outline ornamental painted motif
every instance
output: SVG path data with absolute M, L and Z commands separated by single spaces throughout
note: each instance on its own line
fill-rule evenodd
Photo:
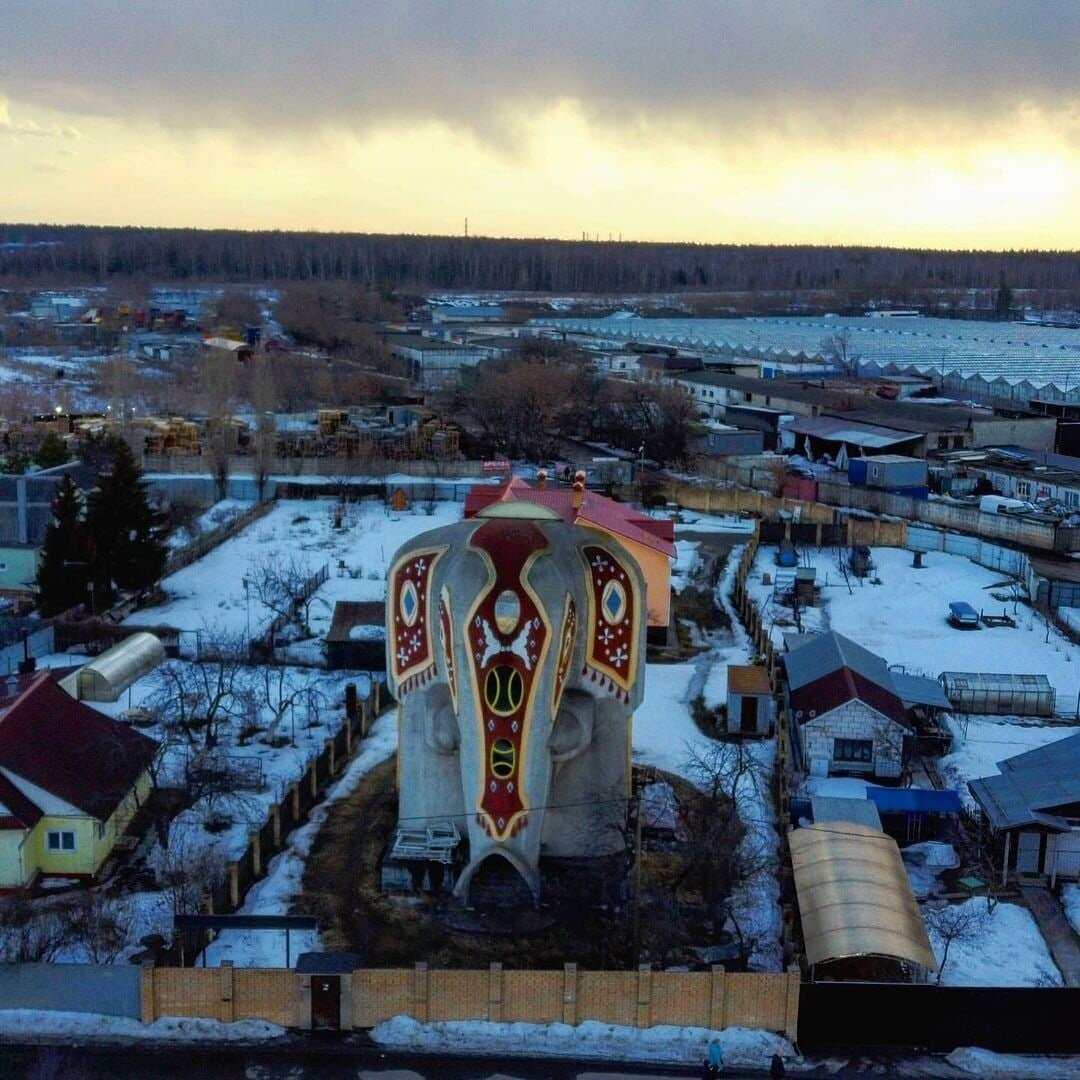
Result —
M 590 589 L 585 661 L 582 674 L 621 701 L 629 701 L 629 693 L 635 682 L 638 667 L 636 617 L 641 604 L 636 579 L 608 549 L 596 545 L 587 545 L 580 550 L 588 569 Z
M 395 681 L 403 694 L 427 682 L 435 674 L 435 660 L 431 629 L 429 584 L 435 565 L 447 548 L 441 547 L 410 554 L 392 567 L 389 578 L 387 613 L 387 639 L 392 645 L 391 662 Z

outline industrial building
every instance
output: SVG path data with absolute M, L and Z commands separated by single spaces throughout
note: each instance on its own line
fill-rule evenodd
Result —
M 433 390 L 456 386 L 460 381 L 463 369 L 474 367 L 487 357 L 483 349 L 453 344 L 416 334 L 388 334 L 384 339 L 392 354 L 401 358 L 407 363 L 411 379 L 425 390 Z

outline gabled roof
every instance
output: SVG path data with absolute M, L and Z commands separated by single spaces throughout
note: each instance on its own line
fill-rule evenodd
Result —
M 74 806 L 99 821 L 107 820 L 151 762 L 155 741 L 73 699 L 44 672 L 6 699 L 0 699 L 0 767 Z M 29 825 L 41 817 L 41 812 L 26 795 L 21 807 L 10 793 L 14 785 L 0 786 L 0 802 L 16 817 L 26 816 Z
M 670 521 L 653 519 L 629 507 L 591 491 L 583 491 L 580 507 L 573 506 L 574 492 L 568 489 L 536 489 L 517 476 L 500 485 L 477 485 L 468 494 L 465 501 L 465 518 L 474 517 L 482 510 L 497 502 L 523 501 L 542 506 L 554 512 L 566 522 L 597 526 L 618 538 L 635 542 L 672 558 L 676 555 L 674 543 L 674 525 Z
M 339 642 L 351 640 L 350 634 L 354 627 L 364 625 L 374 625 L 381 628 L 385 626 L 386 612 L 386 600 L 370 601 L 348 601 L 342 600 L 335 603 L 331 626 L 326 638 L 327 642 Z
M 910 727 L 905 708 L 884 660 L 840 634 L 829 632 L 809 636 L 783 656 L 790 695 L 791 706 L 798 722 L 805 723 L 852 700 L 859 700 L 889 719 Z
M 1002 775 L 982 778 L 968 782 L 971 793 L 983 808 L 995 829 L 1011 828 L 1028 824 L 1041 825 L 1057 831 L 1067 831 L 1070 827 L 1068 821 L 1054 811 L 1080 802 L 1080 732 L 997 763 Z

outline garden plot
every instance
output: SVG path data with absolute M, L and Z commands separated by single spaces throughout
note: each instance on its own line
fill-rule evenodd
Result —
M 328 631 L 336 600 L 377 600 L 385 597 L 387 565 L 397 547 L 422 532 L 461 520 L 461 503 L 435 503 L 431 514 L 419 510 L 402 513 L 387 512 L 382 503 L 374 500 L 345 505 L 325 500 L 281 500 L 269 514 L 191 565 L 166 578 L 161 585 L 170 598 L 166 603 L 143 609 L 126 618 L 124 626 L 169 625 L 183 631 L 199 631 L 233 640 L 264 634 L 276 615 L 273 609 L 261 600 L 254 585 L 245 590 L 244 580 L 253 581 L 260 568 L 290 566 L 311 575 L 328 566 L 329 578 L 316 592 L 307 612 L 312 639 L 323 639 Z
M 868 579 L 852 578 L 846 583 L 837 559 L 846 549 L 809 549 L 802 554 L 817 571 L 821 606 L 800 610 L 803 630 L 833 629 L 906 671 L 936 677 L 943 671 L 965 671 L 1046 674 L 1057 693 L 1058 712 L 1072 715 L 1080 689 L 1080 649 L 1043 620 L 1023 603 L 1016 606 L 1017 629 L 1002 627 L 966 631 L 954 629 L 946 620 L 949 601 L 962 600 L 989 613 L 1013 612 L 1013 601 L 994 600 L 993 593 L 1009 593 L 1003 573 L 982 567 L 959 555 L 932 553 L 923 556 L 924 569 L 912 569 L 912 552 L 893 548 L 873 548 L 874 567 Z M 762 545 L 747 583 L 748 591 L 762 611 L 776 647 L 783 649 L 783 634 L 794 629 L 791 609 L 773 600 L 773 586 L 762 584 L 763 571 L 775 579 L 775 545 Z
M 692 711 L 695 699 L 702 695 L 708 708 L 725 699 L 727 664 L 747 664 L 750 658 L 749 643 L 727 599 L 740 553 L 738 549 L 729 554 L 727 569 L 716 590 L 716 599 L 732 619 L 731 640 L 715 635 L 710 648 L 691 663 L 646 665 L 644 701 L 633 717 L 633 749 L 635 761 L 653 765 L 697 783 L 701 781 L 692 765 L 693 757 L 707 758 L 713 748 L 734 746 L 707 737 L 695 722 Z M 752 970 L 781 971 L 779 888 L 777 880 L 779 865 L 779 844 L 770 792 L 771 777 L 775 767 L 775 743 L 770 740 L 741 743 L 753 765 L 738 781 L 736 792 L 739 813 L 747 832 L 742 842 L 747 858 L 758 866 L 748 879 L 737 887 L 732 900 L 735 917 L 750 946 L 749 966 Z

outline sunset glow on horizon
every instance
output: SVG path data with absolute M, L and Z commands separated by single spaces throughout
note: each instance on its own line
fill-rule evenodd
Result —
M 258 6 L 205 3 L 141 5 L 125 16 L 99 0 L 73 5 L 14 0 L 0 81 L 0 219 L 25 222 L 452 234 L 475 235 L 746 243 L 862 244 L 941 248 L 1080 248 L 1080 84 L 1067 42 L 1080 40 L 1080 5 L 1046 3 L 1038 20 L 1020 20 L 1006 4 L 885 7 L 852 3 L 728 5 L 690 2 L 660 7 L 635 2 L 531 5 L 323 4 L 316 16 L 281 0 Z

